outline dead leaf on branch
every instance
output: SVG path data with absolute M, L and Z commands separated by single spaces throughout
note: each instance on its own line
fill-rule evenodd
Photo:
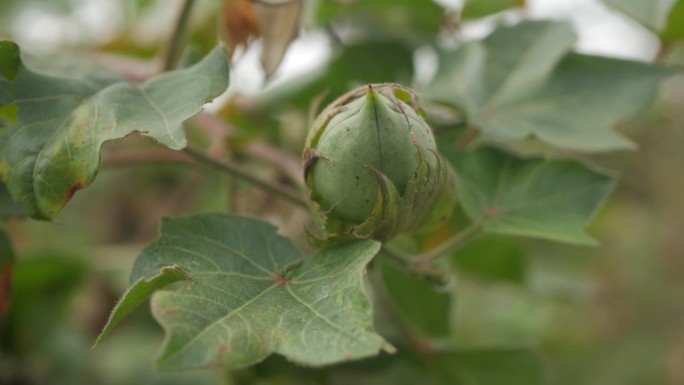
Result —
M 257 38 L 261 35 L 255 12 L 251 0 L 226 0 L 223 5 L 221 25 L 222 29 L 224 43 L 226 44 L 228 56 L 232 57 L 235 49 L 240 46 L 246 47 L 248 45 L 250 38 Z
M 290 44 L 297 36 L 299 29 L 303 4 L 303 0 L 224 0 L 221 23 L 222 37 L 227 47 L 228 54 L 231 58 L 237 47 L 246 47 L 255 39 L 262 38 L 263 44 L 260 62 L 268 78 L 275 72 L 282 60 Z

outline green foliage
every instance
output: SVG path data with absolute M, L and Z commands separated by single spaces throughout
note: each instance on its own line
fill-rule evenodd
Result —
M 140 85 L 127 83 L 101 84 L 96 80 L 44 75 L 22 65 L 16 78 L 11 81 L 0 80 L 0 104 L 15 104 L 20 107 L 16 125 L 5 131 L 0 139 L 0 175 L 16 200 L 22 202 L 31 216 L 38 219 L 52 219 L 71 199 L 76 191 L 84 188 L 92 182 L 99 168 L 101 145 L 106 141 L 122 138 L 136 131 L 153 138 L 167 147 L 178 150 L 187 146 L 181 123 L 198 113 L 202 105 L 220 94 L 228 84 L 227 66 L 222 49 L 217 48 L 202 62 L 190 68 L 157 76 Z M 15 45 L 6 41 L 0 43 L 3 52 L 13 54 Z M 176 90 L 184 90 L 179 95 Z
M 452 263 L 461 271 L 492 280 L 517 283 L 524 283 L 527 275 L 527 257 L 526 250 L 518 243 L 510 239 L 492 234 L 483 236 L 467 245 L 452 256 Z
M 680 0 L 655 0 L 651 2 L 646 2 L 638 0 L 602 0 L 608 5 L 624 13 L 637 21 L 650 30 L 658 34 L 663 41 L 668 42 L 684 39 L 684 1 Z
M 450 294 L 444 290 L 439 291 L 431 284 L 424 279 L 397 267 L 385 261 L 381 266 L 381 278 L 386 290 L 386 294 L 389 298 L 387 306 L 391 306 L 390 312 L 396 312 L 395 316 L 401 317 L 409 325 L 413 328 L 414 333 L 436 338 L 445 338 L 450 336 L 450 321 L 449 317 L 450 303 Z
M 494 14 L 514 7 L 520 4 L 520 0 L 466 0 L 460 16 L 465 19 L 473 19 L 480 18 Z
M 408 30 L 433 35 L 439 32 L 441 23 L 444 16 L 444 10 L 433 1 L 426 1 L 418 2 L 411 0 L 366 0 L 362 1 L 347 2 L 323 1 L 319 2 L 316 16 L 317 22 L 323 24 L 333 22 L 339 19 L 349 18 L 355 21 L 360 21 L 372 28 L 371 32 L 387 33 L 387 31 L 403 31 Z
M 21 205 L 20 205 L 13 200 L 9 192 L 4 184 L 0 182 L 0 218 L 3 218 L 13 216 L 20 216 L 24 215 L 24 211 Z
M 663 44 L 655 64 L 581 54 L 573 50 L 578 38 L 568 22 L 529 20 L 525 0 L 466 0 L 460 15 L 431 0 L 306 0 L 302 31 L 328 35 L 332 56 L 309 73 L 293 80 L 279 72 L 256 95 L 228 92 L 211 111 L 196 117 L 204 104 L 245 79 L 239 72 L 231 73 L 222 48 L 215 48 L 218 2 L 202 5 L 172 33 L 169 19 L 154 14 L 169 6 L 162 0 L 132 0 L 119 6 L 126 20 L 112 36 L 69 50 L 59 45 L 51 58 L 27 54 L 37 46 L 23 35 L 0 45 L 0 384 L 244 384 L 623 385 L 627 383 L 680 383 L 684 372 L 661 364 L 681 358 L 681 310 L 669 296 L 681 291 L 681 181 L 682 149 L 681 77 L 673 76 L 684 34 L 684 1 L 603 0 L 655 33 Z M 307 124 L 325 105 L 356 87 L 378 82 L 410 85 L 414 81 L 416 96 L 402 86 L 383 105 L 399 115 L 384 120 L 387 126 L 425 128 L 423 117 L 434 127 L 434 136 L 415 135 L 406 142 L 392 135 L 381 138 L 379 104 L 341 103 L 322 125 L 335 125 L 341 138 L 320 149 L 317 131 L 305 142 Z M 326 171 L 329 197 L 319 209 L 307 210 L 305 175 L 317 150 L 319 170 L 346 160 L 368 173 L 363 187 L 331 168 Z M 87 2 L 8 1 L 0 5 L 0 33 L 11 34 L 27 8 L 44 9 L 60 20 L 78 16 Z M 353 219 L 356 225 L 333 223 L 346 236 L 311 250 L 321 217 Z M 485 20 L 501 24 L 482 40 L 463 40 L 460 27 L 507 10 L 519 10 Z M 187 54 L 180 69 L 158 73 L 165 49 L 197 46 L 206 56 Z M 438 199 L 418 192 L 432 187 L 453 168 L 456 190 L 445 189 Z M 231 27 L 247 29 L 252 2 L 242 0 L 237 22 Z M 365 238 L 387 239 L 368 229 L 380 224 L 385 235 L 420 229 L 385 244 Z M 54 219 L 78 190 L 93 184 L 53 224 L 29 219 Z M 432 49 L 439 64 L 432 80 L 422 74 Z M 353 126 L 373 128 L 351 141 L 345 133 Z M 278 23 L 279 7 L 260 7 Z M 665 101 L 647 114 L 661 88 Z M 350 147 L 384 158 L 359 157 Z M 644 152 L 603 154 L 637 147 Z M 160 235 L 152 242 L 159 218 L 163 218 Z M 121 53 L 142 53 L 151 63 Z M 196 163 L 212 166 L 217 172 L 208 173 Z M 138 308 L 150 302 L 151 314 Z M 162 345 L 155 367 L 153 352 Z
M 102 336 L 123 316 L 152 293 L 175 281 L 190 280 L 192 285 L 185 290 L 160 291 L 152 297 L 153 314 L 169 333 L 159 360 L 160 367 L 167 369 L 194 369 L 220 366 L 239 367 L 259 362 L 272 353 L 278 353 L 295 362 L 311 366 L 319 366 L 353 358 L 360 358 L 394 349 L 372 331 L 370 306 L 363 291 L 361 278 L 364 267 L 379 249 L 379 244 L 371 241 L 354 242 L 319 252 L 305 259 L 290 242 L 276 234 L 276 229 L 257 220 L 217 214 L 197 216 L 164 221 L 161 238 L 144 250 L 137 260 L 131 276 L 132 285 L 120 302 Z
M 0 345 L 5 349 L 10 349 L 22 355 L 27 355 L 41 345 L 54 329 L 58 327 L 59 321 L 67 310 L 68 301 L 74 296 L 84 277 L 84 268 L 83 264 L 54 253 L 46 253 L 27 260 L 20 261 L 16 264 L 12 277 L 12 300 L 6 320 L 7 328 L 3 334 Z
M 534 21 L 497 29 L 484 40 L 468 42 L 454 51 L 440 51 L 440 66 L 436 77 L 425 89 L 425 95 L 435 100 L 449 104 L 463 113 L 470 125 L 480 130 L 485 136 L 498 141 L 518 141 L 531 136 L 558 147 L 586 151 L 604 151 L 633 148 L 634 144 L 613 130 L 616 123 L 632 117 L 649 106 L 662 79 L 673 74 L 671 70 L 646 64 L 570 53 L 576 37 L 567 22 Z
M 430 370 L 440 379 L 434 382 L 441 385 L 454 384 L 464 385 L 468 384 L 497 385 L 539 385 L 544 383 L 539 359 L 535 353 L 521 349 L 503 349 L 501 350 L 490 350 L 454 352 L 441 355 L 431 363 Z M 497 370 L 490 370 L 493 366 Z
M 590 221 L 597 208 L 611 190 L 614 183 L 613 179 L 572 161 L 539 159 L 522 159 L 498 150 L 488 149 L 467 153 L 447 152 L 445 155 L 455 169 L 459 182 L 457 192 L 460 202 L 470 219 L 481 225 L 486 232 L 534 237 L 577 244 L 593 245 L 597 242 L 582 230 Z
M 9 80 L 13 80 L 16 76 L 19 70 L 21 63 L 19 55 L 19 46 L 12 44 L 7 44 L 3 42 L 0 46 L 0 77 Z
M 669 15 L 666 27 L 661 34 L 662 41 L 670 42 L 684 40 L 684 1 L 680 0 L 673 7 Z
M 321 97 L 321 106 L 325 106 L 333 101 L 339 96 L 358 86 L 365 84 L 391 82 L 408 83 L 414 70 L 412 59 L 412 50 L 403 40 L 391 39 L 378 42 L 366 41 L 341 47 L 322 71 L 282 86 L 266 92 L 260 99 L 265 104 L 269 106 L 284 104 L 289 106 L 294 105 L 308 109 L 316 98 Z M 372 65 L 359 66 L 359 63 L 372 63 Z

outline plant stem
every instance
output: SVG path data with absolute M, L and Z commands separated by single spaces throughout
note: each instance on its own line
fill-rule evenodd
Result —
M 464 149 L 471 145 L 474 140 L 478 138 L 479 130 L 470 124 L 459 138 L 457 144 L 458 148 Z
M 181 49 L 183 38 L 195 0 L 184 0 L 181 10 L 176 20 L 173 32 L 167 45 L 162 68 L 163 71 L 168 71 L 175 68 Z
M 481 221 L 475 221 L 466 228 L 431 250 L 417 257 L 417 263 L 425 262 L 434 260 L 445 254 L 447 254 L 455 249 L 464 245 L 478 235 L 479 235 L 482 229 Z
M 199 162 L 219 170 L 241 178 L 275 195 L 277 195 L 301 207 L 308 209 L 308 203 L 300 194 L 290 189 L 260 178 L 254 175 L 249 171 L 236 164 L 223 160 L 217 160 L 208 156 L 202 151 L 189 147 L 183 151 L 191 156 Z
M 414 262 L 411 257 L 406 255 L 391 247 L 386 244 L 383 244 L 381 250 L 382 253 L 390 260 L 397 265 L 407 270 L 412 270 Z
M 661 43 L 661 45 L 653 60 L 655 64 L 656 63 L 662 63 L 666 60 L 672 49 L 672 45 L 667 43 Z
M 435 268 L 434 262 L 444 255 L 448 255 L 452 251 L 462 246 L 481 233 L 481 221 L 475 221 L 468 227 L 450 238 L 436 247 L 422 254 L 413 256 L 407 255 L 388 245 L 383 245 L 382 251 L 387 258 L 407 271 L 430 276 L 430 275 L 439 276 L 444 274 L 439 268 Z

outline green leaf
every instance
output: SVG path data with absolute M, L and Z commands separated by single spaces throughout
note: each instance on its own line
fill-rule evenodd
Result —
M 672 45 L 671 49 L 665 58 L 665 62 L 669 65 L 677 68 L 681 71 L 684 67 L 684 41 Z
M 5 185 L 0 181 L 0 218 L 7 217 L 19 217 L 25 215 L 25 213 L 22 206 L 13 200 L 13 199 L 7 190 Z
M 652 0 L 648 1 L 638 0 L 603 0 L 606 4 L 627 15 L 642 24 L 643 26 L 660 35 L 661 40 L 668 42 L 679 40 L 684 38 L 684 0 Z
M 372 310 L 364 292 L 362 276 L 366 265 L 379 250 L 380 244 L 371 240 L 351 242 L 304 257 L 288 240 L 277 235 L 274 227 L 257 220 L 222 214 L 205 214 L 177 219 L 167 219 L 162 223 L 161 237 L 145 249 L 135 262 L 131 278 L 132 286 L 124 295 L 98 340 L 102 339 L 125 314 L 155 291 L 151 301 L 153 314 L 168 333 L 159 361 L 160 368 L 169 370 L 192 369 L 220 366 L 239 367 L 259 362 L 274 352 L 294 362 L 311 366 L 317 366 L 375 355 L 382 349 L 389 351 L 393 348 L 372 330 Z M 170 283 L 182 279 L 190 281 L 189 286 L 183 289 L 156 291 Z
M 461 13 L 461 17 L 464 19 L 475 19 L 485 17 L 520 5 L 521 0 L 467 0 Z
M 44 346 L 46 342 L 60 326 L 60 321 L 68 311 L 70 302 L 81 287 L 87 274 L 85 266 L 71 255 L 67 255 L 51 250 L 42 252 L 19 259 L 15 265 L 12 280 L 12 298 L 5 325 L 5 332 L 2 336 L 2 346 L 19 355 L 34 354 L 39 346 Z
M 437 355 L 429 365 L 430 371 L 436 380 L 435 384 L 446 385 L 539 385 L 543 384 L 542 370 L 538 355 L 531 350 L 523 349 L 485 349 L 481 350 L 465 350 Z
M 340 51 L 331 61 L 323 72 L 312 78 L 308 78 L 303 84 L 296 84 L 297 80 L 290 82 L 266 92 L 260 99 L 262 103 L 276 105 L 280 103 L 285 103 L 289 106 L 294 104 L 306 109 L 310 107 L 313 100 L 323 93 L 325 97 L 321 101 L 320 105 L 325 106 L 341 95 L 358 86 L 371 83 L 383 83 L 387 82 L 408 83 L 414 71 L 412 55 L 412 50 L 402 40 L 391 40 L 379 42 L 366 42 L 342 47 Z M 360 63 L 372 63 L 368 65 L 360 65 Z
M 385 385 L 413 385 L 417 384 L 436 385 L 543 385 L 543 372 L 539 354 L 530 349 L 516 348 L 464 349 L 446 349 L 423 354 L 411 352 L 408 348 L 393 356 L 381 356 L 368 360 L 335 366 L 321 371 L 295 367 L 272 359 L 265 362 L 263 366 L 258 367 L 258 377 L 265 381 L 253 383 L 284 384 L 324 384 Z
M 401 349 L 399 353 L 391 356 L 385 355 L 358 362 L 354 362 L 316 370 L 295 366 L 275 357 L 270 358 L 254 368 L 250 377 L 244 376 L 244 383 L 255 384 L 343 384 L 366 385 L 414 385 L 418 384 L 435 385 L 542 385 L 543 381 L 542 363 L 538 353 L 531 349 L 517 348 L 465 349 L 447 348 L 422 354 L 413 352 L 407 347 Z
M 557 147 L 588 151 L 602 151 L 633 148 L 633 144 L 613 130 L 614 125 L 643 111 L 653 100 L 660 80 L 674 73 L 669 69 L 642 63 L 568 53 L 576 40 L 569 24 L 557 22 L 533 21 L 510 27 L 499 28 L 483 41 L 472 41 L 453 51 L 440 53 L 440 67 L 434 80 L 425 89 L 425 96 L 448 104 L 462 111 L 469 124 L 479 129 L 490 140 L 517 141 L 533 136 Z
M 457 190 L 460 203 L 471 220 L 479 222 L 486 232 L 533 237 L 575 244 L 595 245 L 596 241 L 582 230 L 589 224 L 595 212 L 613 187 L 614 179 L 573 161 L 540 159 L 521 159 L 496 149 L 483 149 L 472 152 L 447 151 L 445 155 L 450 161 L 456 172 L 459 184 Z
M 11 80 L 15 78 L 18 72 L 21 65 L 21 61 L 19 55 L 19 47 L 15 44 L 7 44 L 4 42 L 0 42 L 0 79 L 4 78 L 5 79 Z
M 14 81 L 0 80 L 0 104 L 16 104 L 19 108 L 16 125 L 4 131 L 0 139 L 0 175 L 15 199 L 22 202 L 31 216 L 40 219 L 52 219 L 68 202 L 76 191 L 90 184 L 98 171 L 100 159 L 100 147 L 106 141 L 122 138 L 137 131 L 172 149 L 181 149 L 187 145 L 181 123 L 200 112 L 201 106 L 223 92 L 228 83 L 228 68 L 222 49 L 217 48 L 201 62 L 191 68 L 160 74 L 140 85 L 121 82 L 107 85 L 97 80 L 53 76 L 33 71 L 22 64 Z M 0 47 L 14 46 L 12 42 L 0 42 Z
M 449 333 L 449 321 L 450 297 L 448 293 L 436 291 L 435 287 L 422 278 L 398 268 L 390 263 L 382 261 L 380 265 L 384 284 L 387 289 L 387 294 L 397 314 L 406 322 L 416 327 L 418 332 L 431 337 L 447 337 Z
M 674 0 L 652 0 L 648 1 L 638 0 L 602 0 L 608 5 L 624 13 L 650 29 L 657 32 L 662 30 L 665 26 L 668 14 Z
M 501 236 L 491 235 L 484 235 L 466 245 L 452 256 L 452 263 L 457 267 L 459 272 L 469 272 L 481 277 L 499 281 L 507 281 L 517 283 L 522 283 L 525 279 L 527 267 L 527 263 L 525 251 L 519 244 Z
M 326 24 L 339 18 L 348 17 L 353 21 L 366 20 L 369 28 L 380 26 L 384 26 L 393 31 L 404 32 L 409 31 L 435 35 L 441 28 L 444 17 L 444 9 L 432 0 L 421 1 L 409 0 L 364 0 L 349 2 L 323 1 L 318 4 L 316 19 L 320 24 Z
M 684 40 L 684 0 L 679 0 L 674 6 L 671 11 L 669 15 L 666 27 L 661 34 L 661 38 L 663 41 L 670 42 Z

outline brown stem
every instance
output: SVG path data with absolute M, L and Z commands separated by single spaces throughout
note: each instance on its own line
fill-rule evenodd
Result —
M 661 45 L 653 60 L 654 60 L 655 63 L 663 63 L 667 58 L 672 49 L 672 45 L 668 43 L 661 43 Z
M 298 186 L 304 186 L 303 171 L 300 158 L 289 153 L 264 141 L 254 141 L 242 148 L 234 149 L 239 155 L 246 155 L 261 160 L 277 168 L 292 182 Z M 224 138 L 230 135 L 233 130 L 225 121 L 213 115 L 201 113 L 192 120 L 207 133 L 211 140 L 212 145 L 207 151 L 212 157 L 225 156 L 227 151 Z
M 220 160 L 212 158 L 203 151 L 192 148 L 186 148 L 183 152 L 163 149 L 147 149 L 131 151 L 132 150 L 114 152 L 103 155 L 102 162 L 102 167 L 118 167 L 136 164 L 163 163 L 175 163 L 195 165 L 200 164 L 204 164 L 238 177 L 251 183 L 258 187 L 284 198 L 295 204 L 308 209 L 308 204 L 304 197 L 291 189 L 258 177 L 251 172 L 238 165 L 226 160 Z
M 293 203 L 302 207 L 308 209 L 308 202 L 302 195 L 290 189 L 285 187 L 260 178 L 256 176 L 251 172 L 236 164 L 223 160 L 213 159 L 200 150 L 189 147 L 183 151 L 199 162 L 219 170 L 241 178 L 263 189 L 288 200 Z
M 245 147 L 241 152 L 251 157 L 263 160 L 280 169 L 290 181 L 299 186 L 305 186 L 304 182 L 303 171 L 300 159 L 295 157 L 284 151 L 267 143 L 258 141 L 260 142 L 254 142 Z

